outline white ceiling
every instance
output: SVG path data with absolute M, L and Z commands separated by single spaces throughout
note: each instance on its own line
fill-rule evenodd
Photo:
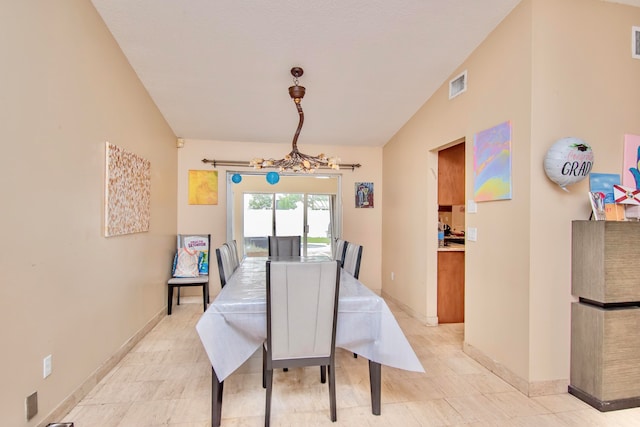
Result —
M 292 84 L 291 68 L 298 65 L 305 70 L 299 82 L 307 91 L 302 103 L 306 119 L 298 142 L 303 152 L 305 144 L 326 144 L 382 146 L 418 109 L 521 0 L 224 0 L 91 0 L 94 4 L 142 82 L 177 136 L 186 138 L 237 141 L 290 143 L 298 123 L 298 115 L 287 90 Z M 640 6 L 640 0 L 615 1 Z

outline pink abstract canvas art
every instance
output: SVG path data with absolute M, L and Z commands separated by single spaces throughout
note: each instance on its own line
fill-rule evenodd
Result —
M 511 164 L 511 122 L 508 121 L 475 134 L 473 147 L 474 157 L 474 201 L 479 202 L 497 200 L 512 199 Z
M 623 169 L 622 178 L 622 184 L 628 187 L 632 187 L 636 189 L 640 189 L 640 174 L 639 170 L 640 156 L 640 135 L 625 134 L 624 139 Z
M 624 140 L 623 163 L 622 180 L 622 184 L 627 187 L 634 189 L 640 189 L 640 135 L 624 134 Z M 640 218 L 640 206 L 627 206 L 626 211 L 627 218 Z

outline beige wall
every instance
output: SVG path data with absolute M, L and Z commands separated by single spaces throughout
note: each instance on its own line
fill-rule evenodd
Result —
M 572 220 L 589 218 L 590 206 L 585 194 L 588 189 L 588 179 L 569 188 L 568 194 L 544 176 L 541 160 L 551 144 L 560 137 L 573 136 L 581 138 L 591 145 L 595 155 L 594 172 L 622 173 L 623 137 L 625 133 L 640 134 L 640 84 L 640 60 L 631 58 L 631 27 L 640 25 L 640 8 L 589 0 L 539 0 L 534 2 L 533 38 L 532 123 L 530 244 L 531 252 L 530 301 L 530 381 L 537 382 L 557 378 L 568 378 L 569 366 L 570 310 L 570 237 Z
M 63 2 L 10 2 L 0 18 L 0 50 L 3 54 L 0 76 L 3 85 L 0 121 L 5 132 L 0 168 L 3 220 L 2 281 L 0 330 L 4 347 L 1 368 L 0 412 L 6 425 L 33 426 L 46 423 L 46 416 L 87 390 L 133 337 L 165 312 L 166 280 L 176 232 L 212 232 L 214 247 L 226 239 L 226 188 L 221 181 L 218 206 L 190 206 L 187 202 L 187 170 L 211 168 L 199 162 L 203 157 L 242 161 L 258 155 L 279 157 L 289 150 L 288 144 L 261 144 L 187 140 L 184 149 L 175 149 L 175 138 L 88 0 L 70 0 Z M 361 162 L 363 168 L 342 173 L 343 238 L 364 244 L 362 280 L 373 290 L 381 291 L 427 322 L 436 320 L 435 288 L 437 203 L 435 150 L 463 137 L 467 142 L 467 198 L 473 189 L 472 144 L 474 133 L 510 119 L 513 125 L 513 200 L 480 204 L 477 214 L 466 214 L 466 224 L 478 228 L 478 241 L 467 244 L 465 342 L 467 351 L 495 368 L 527 393 L 541 393 L 545 384 L 553 387 L 569 378 L 570 220 L 587 218 L 586 181 L 562 191 L 545 177 L 542 167 L 543 154 L 556 139 L 566 136 L 582 137 L 595 148 L 595 172 L 620 172 L 623 133 L 640 134 L 639 60 L 630 59 L 630 26 L 640 24 L 640 9 L 592 0 L 525 0 L 451 76 L 468 69 L 469 91 L 450 102 L 444 85 L 384 148 L 335 146 L 302 146 L 303 151 L 340 155 L 344 163 Z M 152 212 L 150 232 L 110 238 L 103 238 L 104 144 L 107 140 L 152 161 Z M 354 209 L 354 182 L 375 182 L 376 208 Z M 40 413 L 30 422 L 25 421 L 24 398 L 37 390 Z M 42 380 L 42 358 L 53 355 L 53 375 Z M 228 168 L 218 168 L 222 182 Z
M 3 136 L 0 176 L 2 180 L 2 231 L 0 329 L 2 340 L 0 403 L 1 424 L 9 426 L 34 426 L 45 422 L 47 415 L 83 386 L 90 387 L 106 362 L 132 337 L 165 310 L 166 281 L 175 240 L 177 179 L 175 138 L 89 1 L 71 0 L 61 2 L 27 1 L 5 2 L 0 19 L 1 85 L 0 120 Z M 149 232 L 110 238 L 103 237 L 104 155 L 106 139 L 151 161 L 151 228 Z M 25 397 L 37 390 L 39 414 L 28 423 L 25 417 Z M 51 353 L 53 360 L 53 375 L 42 379 L 43 358 Z
M 516 9 L 489 37 L 452 76 L 466 69 L 468 73 L 468 91 L 452 100 L 448 100 L 448 83 L 442 86 L 384 148 L 384 171 L 386 195 L 384 202 L 383 245 L 383 292 L 407 306 L 417 315 L 432 323 L 436 320 L 437 240 L 437 154 L 433 151 L 461 138 L 466 138 L 466 197 L 471 198 L 472 188 L 473 134 L 508 120 L 512 121 L 514 147 L 513 164 L 514 200 L 480 204 L 477 214 L 465 216 L 466 226 L 478 228 L 478 241 L 466 244 L 466 341 L 476 344 L 478 335 L 490 337 L 482 341 L 483 350 L 503 361 L 524 377 L 527 373 L 528 288 L 529 254 L 527 249 L 528 227 L 518 225 L 520 220 L 526 225 L 528 214 L 528 186 L 530 138 L 530 44 L 529 40 L 530 10 L 526 3 Z M 396 170 L 406 170 L 406 159 L 422 162 L 421 167 L 412 168 L 408 174 L 392 174 Z M 522 242 L 522 251 L 511 250 L 514 241 Z M 500 338 L 510 336 L 508 347 Z M 392 270 L 395 274 L 395 281 L 389 280 Z M 392 250 L 405 246 L 407 251 Z
M 545 151 L 560 137 L 577 136 L 592 144 L 596 155 L 594 172 L 620 172 L 623 133 L 639 133 L 638 85 L 629 84 L 637 79 L 640 61 L 630 59 L 631 26 L 640 24 L 640 9 L 590 0 L 524 0 L 453 74 L 468 70 L 469 91 L 449 101 L 447 81 L 384 148 L 384 180 L 383 263 L 382 270 L 383 292 L 429 323 L 437 320 L 435 294 L 437 194 L 435 149 L 464 137 L 467 142 L 466 199 L 470 199 L 473 191 L 473 134 L 508 120 L 512 122 L 513 199 L 479 204 L 477 214 L 466 214 L 465 225 L 478 228 L 478 241 L 466 244 L 465 350 L 528 394 L 565 391 L 569 375 L 570 220 L 588 218 L 587 180 L 573 186 L 567 194 L 546 178 L 542 166 Z M 421 159 L 422 164 L 401 175 L 391 173 L 402 168 L 407 158 Z M 408 244 L 406 254 L 393 250 Z M 418 243 L 411 236 L 421 236 Z
M 382 171 L 382 147 L 363 147 L 304 145 L 303 139 L 304 129 L 299 147 L 301 151 L 310 154 L 324 153 L 339 156 L 342 163 L 360 163 L 363 167 L 353 170 L 342 170 L 336 171 L 342 175 L 343 239 L 364 245 L 360 276 L 361 281 L 376 292 L 380 292 L 381 238 L 382 211 L 380 202 L 383 198 Z M 226 241 L 227 201 L 225 177 L 227 170 L 253 171 L 249 168 L 218 167 L 219 190 L 218 205 L 188 205 L 188 170 L 213 170 L 212 166 L 201 162 L 202 158 L 221 160 L 241 160 L 246 161 L 259 156 L 279 158 L 290 151 L 290 144 L 245 143 L 233 142 L 197 140 L 187 139 L 183 148 L 179 149 L 178 160 L 178 231 L 182 233 L 191 232 L 206 232 L 212 234 L 212 248 L 218 246 Z M 371 209 L 355 209 L 355 182 L 373 182 L 375 193 L 375 207 Z M 219 288 L 219 283 L 213 280 L 212 293 Z M 277 190 L 278 185 L 271 187 Z

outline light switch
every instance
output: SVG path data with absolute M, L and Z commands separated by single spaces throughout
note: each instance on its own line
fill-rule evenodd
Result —
M 52 355 L 47 355 L 43 360 L 43 378 L 47 378 L 52 372 Z
M 477 204 L 474 200 L 470 199 L 467 202 L 466 208 L 466 212 L 469 213 L 477 213 Z
M 469 241 L 477 241 L 477 228 L 475 227 L 469 227 L 467 228 L 467 232 L 465 238 L 465 239 Z

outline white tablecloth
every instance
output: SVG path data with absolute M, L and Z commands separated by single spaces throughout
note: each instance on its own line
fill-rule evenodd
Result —
M 222 381 L 244 363 L 262 344 L 266 339 L 266 258 L 255 258 L 245 259 L 197 323 L 196 328 L 213 367 L 220 381 Z M 380 364 L 411 371 L 424 372 L 423 368 L 392 313 L 382 298 L 374 293 L 348 273 L 342 271 L 340 289 L 336 338 L 336 346 L 348 350 Z

